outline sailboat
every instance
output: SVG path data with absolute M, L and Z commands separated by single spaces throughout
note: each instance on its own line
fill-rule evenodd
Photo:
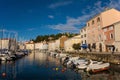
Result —
M 3 49 L 3 45 L 4 41 L 3 43 L 4 38 L 3 40 L 4 30 L 2 28 L 1 32 L 2 36 L 1 34 L 1 49 L 0 60 L 2 61 L 6 61 L 6 57 L 5 59 L 6 53 L 5 55 L 6 50 Z
M 8 31 L 3 29 L 0 31 L 2 32 L 1 39 L 1 49 L 0 60 L 3 61 L 11 61 L 12 59 L 11 54 L 12 56 L 11 52 L 12 53 L 10 50 L 11 44 L 12 40 L 11 42 L 12 39 L 10 37 L 6 38 L 6 35 L 4 38 L 5 33 L 4 35 L 5 31 L 6 33 L 10 31 Z M 4 44 L 4 45 L 3 46 L 3 44 Z

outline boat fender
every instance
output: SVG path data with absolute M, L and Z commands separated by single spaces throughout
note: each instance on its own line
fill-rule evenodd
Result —
M 2 74 L 2 77 L 6 77 L 6 73 L 4 71 Z

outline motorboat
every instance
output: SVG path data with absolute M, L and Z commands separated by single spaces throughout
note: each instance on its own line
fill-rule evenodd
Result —
M 83 63 L 83 64 L 78 65 L 77 68 L 78 69 L 83 70 L 87 68 L 87 65 Z
M 86 71 L 93 73 L 95 73 L 107 70 L 110 68 L 110 63 L 105 62 L 107 63 L 103 62 L 95 61 L 90 60 L 90 63 L 86 69 Z
M 88 64 L 88 60 L 80 58 L 75 60 L 74 59 L 73 64 L 77 66 L 75 67 L 80 70 L 83 70 L 87 68 Z

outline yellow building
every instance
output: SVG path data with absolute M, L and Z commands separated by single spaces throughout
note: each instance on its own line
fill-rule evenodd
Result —
M 76 36 L 75 36 L 66 40 L 64 43 L 64 47 L 65 51 L 74 51 L 73 46 L 72 48 L 73 44 L 80 43 L 81 43 L 81 39 L 79 38 L 82 36 L 78 35 Z

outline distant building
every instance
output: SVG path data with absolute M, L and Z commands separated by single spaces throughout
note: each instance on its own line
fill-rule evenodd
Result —
M 48 49 L 49 51 L 53 51 L 56 50 L 55 43 L 55 41 L 50 41 L 48 44 Z
M 25 43 L 26 49 L 34 50 L 35 48 L 34 42 L 32 41 L 28 42 Z
M 36 43 L 35 44 L 35 49 L 38 50 L 42 49 L 42 45 L 44 45 L 40 42 Z
M 17 49 L 17 43 L 15 39 L 5 38 L 1 39 L 0 40 L 0 49 L 6 49 L 13 50 Z
M 34 49 L 37 50 L 47 50 L 48 48 L 48 44 L 45 42 L 37 42 L 39 43 L 34 43 Z
M 56 50 L 60 50 L 60 39 L 56 40 L 55 41 L 55 48 Z
M 72 48 L 73 44 L 80 43 L 81 43 L 81 39 L 79 38 L 82 36 L 78 35 L 76 36 L 75 36 L 66 40 L 64 43 L 64 47 L 65 51 L 74 51 L 73 46 Z
M 60 38 L 60 49 L 64 49 L 64 43 L 68 38 L 69 37 L 63 36 Z
M 22 49 L 20 50 L 25 49 L 25 44 L 22 42 L 18 42 L 18 49 Z
M 48 44 L 46 43 L 45 44 L 44 43 L 42 47 L 43 49 L 44 50 L 48 50 Z

